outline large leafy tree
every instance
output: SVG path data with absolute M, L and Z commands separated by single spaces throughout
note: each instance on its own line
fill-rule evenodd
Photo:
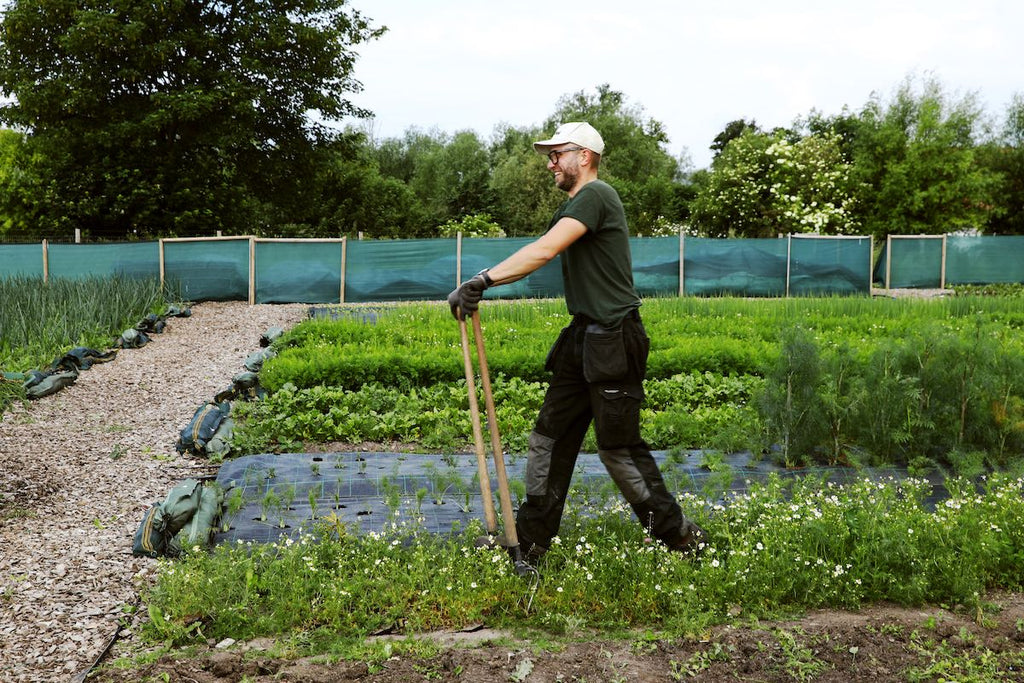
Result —
M 554 212 L 565 198 L 565 194 L 555 186 L 552 176 L 546 165 L 547 159 L 533 150 L 533 142 L 546 137 L 544 130 L 530 128 L 516 128 L 505 126 L 497 132 L 491 149 L 492 159 L 492 172 L 490 180 L 490 188 L 495 198 L 493 215 L 506 234 L 512 236 L 536 235 L 545 231 Z
M 999 179 L 995 189 L 994 208 L 984 229 L 989 233 L 1024 235 L 1024 95 L 1017 94 L 1009 104 L 1003 125 L 994 139 L 979 149 L 980 162 L 984 167 L 997 174 Z
M 0 121 L 28 133 L 18 162 L 37 208 L 40 230 L 59 235 L 77 226 L 97 237 L 249 230 L 253 224 L 279 222 L 294 208 L 310 203 L 303 189 L 324 158 L 320 147 L 334 137 L 329 121 L 365 114 L 346 98 L 361 86 L 353 77 L 355 46 L 383 33 L 342 0 L 234 0 L 226 3 L 195 0 L 12 0 L 4 13 L 0 43 L 0 90 L 15 100 L 0 107 Z
M 370 143 L 381 175 L 406 184 L 411 191 L 415 205 L 410 207 L 425 224 L 418 232 L 429 231 L 451 221 L 456 221 L 462 217 L 490 212 L 493 200 L 489 185 L 491 158 L 486 144 L 473 131 L 462 131 L 453 135 L 434 130 L 426 132 L 410 127 L 401 138 L 390 138 Z
M 909 79 L 898 88 L 891 102 L 885 103 L 875 94 L 853 122 L 843 117 L 841 133 L 853 162 L 854 179 L 861 185 L 861 215 L 865 230 L 881 240 L 888 234 L 941 234 L 964 229 L 983 228 L 993 210 L 993 195 L 998 179 L 996 174 L 978 163 L 977 139 L 983 122 L 982 111 L 973 94 L 954 101 L 948 97 L 938 81 L 932 79 L 924 81 L 920 94 L 916 93 L 913 81 Z

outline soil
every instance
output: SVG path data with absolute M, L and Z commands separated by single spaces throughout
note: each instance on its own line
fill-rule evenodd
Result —
M 792 681 L 857 682 L 965 680 L 953 670 L 939 668 L 955 657 L 972 658 L 976 664 L 1003 655 L 1003 667 L 975 671 L 972 681 L 1024 681 L 1024 631 L 1024 597 L 1010 593 L 994 596 L 982 614 L 964 614 L 933 607 L 911 608 L 879 604 L 859 612 L 815 611 L 793 620 L 755 623 L 738 615 L 736 624 L 718 627 L 696 638 L 660 639 L 644 633 L 612 640 L 602 633 L 579 633 L 556 645 L 547 636 L 540 642 L 486 629 L 461 634 L 419 634 L 418 639 L 434 639 L 441 651 L 433 657 L 395 656 L 378 664 L 356 661 L 325 662 L 321 659 L 281 659 L 266 654 L 274 643 L 262 642 L 210 645 L 205 651 L 165 655 L 156 662 L 128 670 L 108 668 L 89 680 L 117 683 L 144 681 L 195 681 L 199 683 L 285 681 L 337 683 L 370 681 L 388 683 L 412 681 L 532 682 L 661 681 Z

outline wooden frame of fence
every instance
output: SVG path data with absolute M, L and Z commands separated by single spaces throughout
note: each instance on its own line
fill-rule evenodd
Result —
M 874 245 L 873 236 L 861 235 L 825 235 L 802 233 L 788 235 L 789 243 L 787 249 L 786 297 L 790 296 L 791 251 L 792 239 L 835 240 L 859 240 L 868 239 L 869 242 L 867 270 L 868 274 L 869 294 L 873 280 L 874 263 L 873 254 Z
M 250 278 L 249 303 L 254 305 L 256 296 L 256 244 L 263 243 L 341 243 L 340 275 L 339 302 L 344 304 L 345 288 L 345 278 L 347 242 L 347 237 L 333 238 L 266 238 L 252 237 L 250 241 Z
M 945 289 L 946 271 L 947 243 L 947 235 L 887 235 L 886 245 L 885 288 L 890 290 L 891 280 L 892 254 L 892 244 L 894 239 L 898 240 L 921 239 L 941 239 L 940 276 L 939 289 Z

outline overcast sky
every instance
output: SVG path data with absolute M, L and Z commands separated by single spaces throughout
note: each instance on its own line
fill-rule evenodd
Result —
M 366 88 L 352 99 L 375 114 L 372 131 L 378 137 L 399 137 L 410 127 L 452 133 L 472 129 L 488 141 L 496 125 L 536 126 L 553 113 L 560 97 L 582 90 L 592 94 L 605 82 L 666 127 L 673 156 L 686 151 L 698 169 L 710 164 L 709 144 L 730 120 L 753 119 L 763 128 L 786 126 L 815 109 L 826 114 L 838 114 L 845 105 L 857 112 L 876 91 L 887 101 L 906 77 L 937 77 L 952 98 L 975 92 L 986 111 L 1001 120 L 1014 93 L 1024 94 L 1024 3 L 1017 0 L 939 0 L 779 1 L 593 0 L 586 2 L 459 0 L 350 0 L 353 7 L 389 31 L 379 40 L 357 47 L 356 77 Z

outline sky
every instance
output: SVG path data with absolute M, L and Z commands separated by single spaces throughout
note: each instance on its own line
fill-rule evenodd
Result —
M 488 142 L 499 123 L 518 127 L 537 126 L 554 113 L 561 98 L 583 90 L 593 96 L 601 83 L 624 94 L 627 106 L 642 108 L 643 116 L 663 123 L 670 140 L 667 151 L 674 156 L 687 155 L 695 168 L 707 168 L 711 159 L 710 144 L 731 120 L 754 120 L 763 130 L 788 125 L 814 111 L 827 115 L 860 110 L 875 93 L 886 103 L 908 78 L 919 87 L 925 78 L 936 78 L 952 100 L 974 95 L 988 114 L 1001 122 L 1015 93 L 1024 94 L 1024 2 L 987 0 L 729 1 L 654 0 L 566 2 L 467 0 L 350 0 L 350 6 L 388 30 L 379 40 L 357 46 L 355 76 L 365 88 L 350 99 L 375 114 L 371 123 L 358 123 L 378 138 L 400 137 L 410 128 L 448 133 L 473 130 Z

